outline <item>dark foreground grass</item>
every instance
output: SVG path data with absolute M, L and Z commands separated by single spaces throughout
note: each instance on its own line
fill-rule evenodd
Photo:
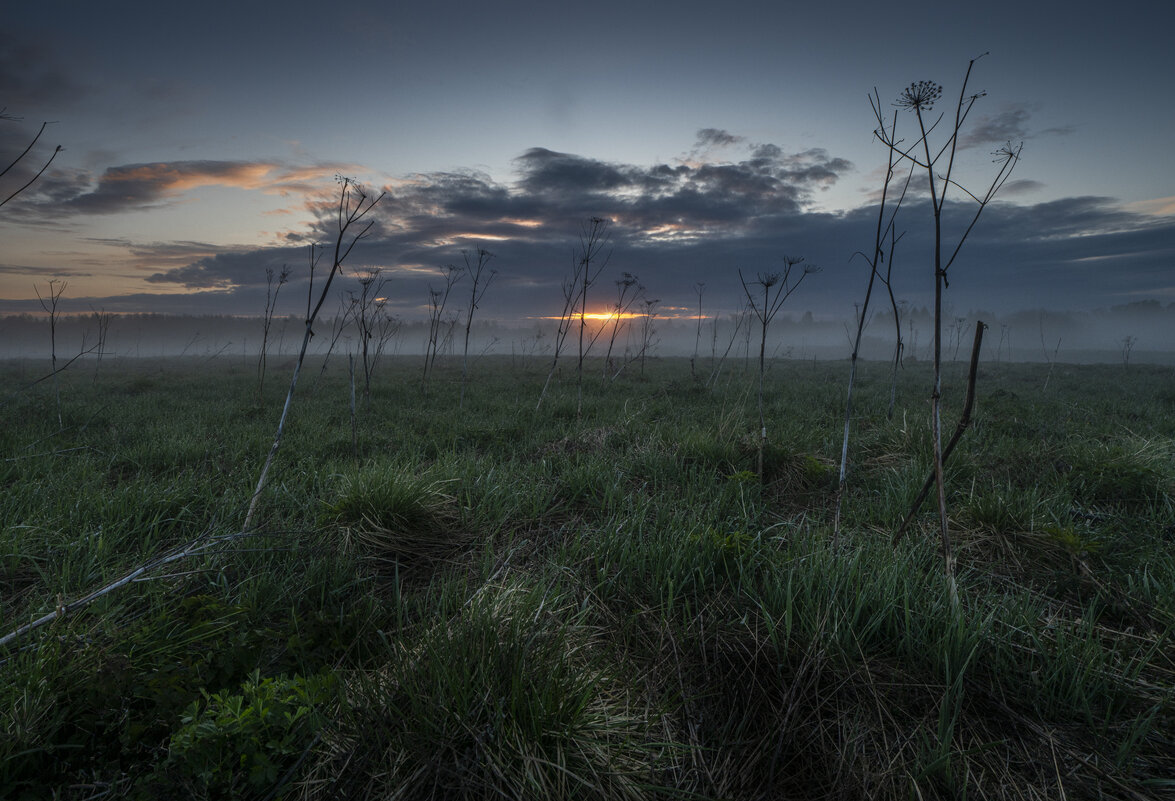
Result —
M 752 375 L 735 366 L 713 390 L 691 381 L 687 362 L 656 362 L 642 379 L 587 383 L 581 419 L 572 387 L 556 385 L 536 415 L 542 365 L 483 359 L 459 412 L 457 372 L 441 373 L 424 396 L 415 360 L 383 365 L 352 437 L 345 372 L 308 370 L 253 533 L 155 571 L 0 650 L 0 796 L 15 798 L 956 798 L 1158 798 L 1175 796 L 1175 382 L 1169 368 L 1056 367 L 1045 391 L 1042 367 L 994 364 L 981 370 L 976 419 L 948 466 L 951 523 L 959 556 L 960 604 L 952 603 L 927 507 L 914 533 L 895 548 L 889 542 L 930 467 L 926 368 L 908 365 L 892 421 L 883 366 L 863 372 L 839 545 L 830 536 L 846 365 L 778 362 L 767 375 L 769 446 L 759 477 Z M 259 407 L 251 365 L 223 360 L 104 365 L 101 374 L 66 373 L 61 418 L 49 388 L 5 392 L 0 440 L 0 636 L 121 576 L 171 547 L 237 531 L 277 423 L 281 386 Z M 13 389 L 37 377 L 35 365 L 5 364 L 0 385 Z M 946 420 L 962 403 L 962 365 L 955 366 Z

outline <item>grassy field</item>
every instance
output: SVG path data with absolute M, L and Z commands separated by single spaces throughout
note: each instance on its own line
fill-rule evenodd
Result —
M 951 604 L 930 505 L 896 549 L 890 540 L 930 467 L 928 365 L 906 365 L 891 421 L 885 365 L 866 365 L 859 382 L 840 540 L 831 535 L 847 363 L 776 362 L 767 374 L 768 453 L 757 476 L 755 376 L 734 362 L 711 389 L 692 379 L 687 361 L 659 361 L 606 385 L 593 365 L 578 416 L 573 374 L 559 376 L 536 414 L 545 365 L 483 358 L 459 410 L 459 365 L 446 365 L 425 394 L 418 359 L 386 362 L 352 428 L 345 361 L 318 377 L 317 360 L 307 365 L 253 532 L 237 537 L 280 413 L 290 369 L 274 361 L 259 404 L 254 363 L 225 358 L 76 366 L 61 376 L 60 415 L 52 380 L 20 390 L 46 372 L 46 364 L 0 364 L 4 425 L 0 429 L 0 636 L 60 606 L 68 613 L 0 649 L 0 796 L 7 798 L 921 798 L 1175 798 L 1175 377 L 1169 367 L 1057 366 L 1047 378 L 1045 366 L 988 364 L 980 369 L 975 420 L 947 467 L 950 520 L 959 563 L 959 606 Z M 85 605 L 72 602 L 193 540 L 214 546 L 164 565 Z M 947 365 L 945 429 L 950 430 L 963 400 L 964 364 Z

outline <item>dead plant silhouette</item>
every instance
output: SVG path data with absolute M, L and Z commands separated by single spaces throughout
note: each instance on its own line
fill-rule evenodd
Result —
M 603 368 L 603 374 L 606 379 L 610 376 L 615 379 L 623 368 L 623 364 L 620 370 L 613 370 L 612 354 L 617 336 L 626 316 L 634 303 L 643 296 L 644 288 L 639 282 L 638 277 L 626 272 L 615 282 L 617 289 L 617 299 L 611 310 L 612 326 Z
M 440 345 L 440 336 L 444 311 L 450 294 L 454 285 L 462 276 L 460 269 L 451 264 L 441 268 L 441 273 L 445 280 L 445 286 L 443 290 L 435 289 L 429 285 L 429 336 L 424 357 L 423 387 L 425 392 L 429 390 L 430 379 Z
M 953 125 L 948 129 L 946 142 L 932 152 L 930 136 L 945 117 L 941 114 L 931 122 L 926 119 L 944 90 L 940 84 L 926 80 L 914 82 L 901 92 L 895 104 L 898 108 L 913 112 L 917 120 L 919 137 L 908 147 L 891 133 L 879 128 L 874 134 L 900 161 L 905 160 L 926 174 L 930 196 L 934 235 L 934 317 L 932 413 L 931 418 L 935 480 L 938 498 L 939 526 L 944 556 L 944 566 L 954 591 L 955 564 L 948 528 L 944 475 L 941 415 L 942 387 L 942 364 L 943 292 L 947 286 L 948 272 L 982 213 L 1007 180 L 1019 159 L 1022 145 L 1013 146 L 1010 142 L 993 153 L 998 169 L 985 194 L 977 195 L 958 182 L 953 174 L 963 126 L 975 103 L 987 93 L 982 91 L 968 95 L 968 86 L 974 65 L 985 53 L 969 62 L 955 107 Z M 952 248 L 944 241 L 943 212 L 948 193 L 952 187 L 975 203 L 977 208 Z M 936 170 L 945 157 L 945 171 L 939 174 Z
M 266 278 L 266 302 L 263 317 L 263 334 L 258 363 L 258 406 L 263 405 L 264 399 L 263 389 L 266 369 L 269 335 L 278 296 L 282 287 L 288 280 L 290 273 L 289 267 L 283 264 L 280 274 L 276 274 L 276 288 L 275 284 L 275 269 L 268 265 L 265 270 Z
M 358 279 L 360 290 L 358 295 L 350 293 L 353 315 L 358 331 L 360 352 L 364 378 L 364 402 L 370 401 L 371 379 L 378 357 L 386 343 L 387 316 L 385 312 L 386 300 L 382 295 L 388 279 L 382 276 L 382 269 L 374 268 L 362 272 Z
M 0 200 L 0 207 L 4 206 L 30 187 L 35 183 L 64 148 L 58 144 L 50 156 L 35 174 L 25 182 Z M 23 151 L 12 160 L 0 173 L 0 180 L 25 159 L 39 140 L 50 122 L 43 122 L 38 131 Z M 23 118 L 6 113 L 6 108 L 0 108 L 0 120 L 18 122 Z
M 314 334 L 313 327 L 319 312 L 328 295 L 332 283 L 356 244 L 367 236 L 374 224 L 374 220 L 368 220 L 358 232 L 352 231 L 385 196 L 382 192 L 374 198 L 353 179 L 339 176 L 340 196 L 336 214 L 337 233 L 330 270 L 316 302 L 311 306 L 314 297 L 313 274 L 316 263 L 311 245 L 311 278 L 308 293 L 308 311 L 302 343 L 275 436 L 250 502 L 241 532 L 248 532 L 252 527 L 260 497 L 266 485 L 269 471 L 281 443 L 300 372 L 310 341 Z
M 764 451 L 767 438 L 763 393 L 765 366 L 765 349 L 768 327 L 784 303 L 808 275 L 820 271 L 819 267 L 805 263 L 804 257 L 784 256 L 784 270 L 779 272 L 759 273 L 756 280 L 749 285 L 739 269 L 739 276 L 751 310 L 761 325 L 761 338 L 759 356 L 758 407 L 760 427 L 758 442 L 758 474 L 761 481 L 763 476 Z M 764 293 L 761 305 L 751 291 L 751 285 L 759 285 Z M 800 268 L 800 275 L 793 280 L 792 274 L 796 267 Z
M 583 267 L 581 274 L 582 281 L 579 296 L 579 323 L 577 377 L 577 417 L 582 414 L 583 387 L 583 367 L 585 358 L 595 338 L 590 338 L 585 349 L 586 317 L 586 309 L 589 289 L 594 283 L 610 259 L 610 254 L 601 257 L 601 253 L 610 240 L 608 229 L 611 221 L 598 217 L 593 217 L 581 227 L 578 258 Z
M 479 246 L 474 253 L 477 258 L 471 259 L 469 251 L 462 251 L 465 273 L 470 277 L 472 285 L 470 301 L 466 316 L 459 409 L 463 407 L 468 375 L 468 359 L 470 335 L 473 316 L 483 296 L 497 271 L 493 270 L 486 271 L 486 265 L 495 257 L 492 253 Z
M 901 355 L 900 321 L 892 287 L 892 272 L 894 252 L 902 235 L 895 232 L 895 220 L 907 193 L 914 171 L 911 164 L 898 197 L 891 208 L 887 206 L 890 187 L 894 179 L 895 167 L 894 149 L 887 149 L 887 166 L 878 210 L 874 245 L 869 256 L 861 252 L 855 253 L 866 258 L 870 270 L 864 300 L 857 316 L 857 328 L 850 360 L 850 370 L 846 398 L 841 458 L 838 474 L 833 534 L 834 542 L 839 538 L 842 504 L 847 478 L 848 454 L 852 413 L 852 403 L 859 353 L 875 283 L 879 280 L 887 287 L 897 327 L 897 341 L 895 347 L 893 386 L 896 386 L 896 372 Z M 896 136 L 897 111 L 888 126 L 882 113 L 879 95 L 876 89 L 869 100 L 880 130 L 889 140 Z M 888 242 L 889 259 L 885 278 L 881 277 L 879 268 L 884 261 Z M 894 396 L 891 394 L 891 413 Z

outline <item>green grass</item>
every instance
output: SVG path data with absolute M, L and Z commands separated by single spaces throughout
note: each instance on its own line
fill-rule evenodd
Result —
M 960 566 L 956 606 L 943 572 L 930 504 L 896 549 L 889 543 L 929 469 L 928 366 L 912 363 L 902 371 L 897 412 L 887 420 L 887 367 L 865 363 L 860 374 L 840 541 L 831 540 L 846 364 L 777 362 L 767 374 L 768 445 L 759 477 L 754 376 L 732 363 L 712 391 L 691 381 L 686 361 L 659 361 L 610 385 L 590 379 L 579 418 L 573 381 L 556 381 L 535 414 L 545 366 L 502 358 L 480 360 L 458 411 L 459 365 L 443 365 L 425 396 L 416 359 L 382 364 L 352 443 L 345 364 L 338 359 L 320 383 L 304 381 L 260 507 L 256 531 L 157 570 L 0 649 L 0 797 L 395 798 L 1139 798 L 1175 793 L 1175 418 L 1169 368 L 1058 365 L 1044 390 L 1044 366 L 988 365 L 981 370 L 974 422 L 947 467 L 950 522 Z M 0 636 L 196 538 L 237 533 L 273 435 L 286 387 L 272 380 L 259 406 L 252 363 L 208 359 L 112 364 L 62 375 L 62 419 L 47 385 L 0 397 Z M 962 365 L 947 365 L 944 424 L 951 427 L 964 395 Z M 28 363 L 0 364 L 0 386 L 21 386 L 37 373 Z

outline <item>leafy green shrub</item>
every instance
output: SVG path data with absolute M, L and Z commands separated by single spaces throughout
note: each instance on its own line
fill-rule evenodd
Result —
M 203 699 L 193 702 L 183 714 L 180 728 L 172 735 L 165 769 L 172 779 L 210 797 L 237 797 L 247 790 L 256 791 L 272 788 L 283 774 L 305 751 L 325 721 L 324 709 L 331 701 L 336 684 L 334 677 L 328 674 L 306 677 L 299 675 L 261 678 L 259 671 L 255 671 L 240 687 L 240 692 L 202 693 Z

